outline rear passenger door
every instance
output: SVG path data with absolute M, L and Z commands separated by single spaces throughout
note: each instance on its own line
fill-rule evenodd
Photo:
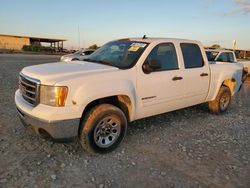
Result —
M 210 74 L 209 67 L 208 63 L 205 63 L 201 50 L 199 45 L 194 43 L 181 43 L 180 46 L 183 58 L 184 68 L 183 72 L 184 94 L 185 105 L 188 106 L 197 104 L 205 102 L 205 100 L 207 96 L 209 88 L 209 80 Z

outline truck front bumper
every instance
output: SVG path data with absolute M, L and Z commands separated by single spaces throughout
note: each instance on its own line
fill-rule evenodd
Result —
M 33 107 L 24 100 L 19 91 L 15 92 L 15 101 L 18 114 L 19 117 L 24 126 L 33 132 L 43 137 L 49 137 L 57 141 L 69 141 L 78 136 L 78 127 L 79 129 L 80 118 L 72 115 L 72 113 L 76 114 L 74 108 L 66 108 L 51 107 L 44 105 L 40 105 Z
M 43 137 L 47 138 L 51 138 L 57 141 L 70 141 L 77 137 L 78 133 L 78 130 L 80 119 L 64 120 L 60 121 L 56 121 L 50 122 L 39 119 L 35 117 L 29 116 L 31 115 L 26 114 L 19 109 L 17 107 L 17 111 L 20 119 L 24 126 L 32 132 Z

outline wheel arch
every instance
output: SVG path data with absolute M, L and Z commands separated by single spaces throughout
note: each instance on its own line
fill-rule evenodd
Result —
M 207 101 L 211 101 L 215 99 L 218 94 L 221 87 L 222 86 L 228 87 L 230 89 L 231 95 L 232 97 L 235 93 L 236 83 L 237 82 L 235 78 L 231 77 L 227 77 L 227 78 L 222 79 L 216 84 L 212 84 L 212 86 L 210 86 L 210 90 L 209 94 L 207 98 Z
M 228 79 L 224 80 L 222 84 L 220 85 L 223 86 L 228 87 L 230 89 L 231 95 L 232 96 L 233 96 L 235 91 L 236 81 L 234 78 L 230 78 L 232 79 Z
M 129 123 L 133 118 L 133 113 L 132 102 L 129 96 L 125 95 L 115 95 L 113 96 L 109 96 L 96 99 L 88 103 L 83 110 L 82 115 L 82 117 L 91 109 L 96 106 L 100 104 L 110 104 L 115 106 L 121 109 L 124 113 Z

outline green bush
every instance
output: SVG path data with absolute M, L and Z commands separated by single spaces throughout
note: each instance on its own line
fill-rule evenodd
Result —
M 24 45 L 22 49 L 25 51 L 30 51 L 37 52 L 41 51 L 41 47 L 39 46 L 25 45 Z
M 52 52 L 53 50 L 53 48 L 44 46 L 30 45 L 24 45 L 22 49 L 24 51 L 40 52 L 42 51 L 43 52 Z

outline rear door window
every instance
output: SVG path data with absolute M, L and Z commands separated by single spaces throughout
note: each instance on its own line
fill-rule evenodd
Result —
M 200 48 L 197 44 L 189 43 L 181 43 L 180 46 L 182 51 L 184 62 L 185 67 L 186 69 L 193 68 L 197 68 L 202 67 L 204 66 L 204 62 L 202 54 Z

